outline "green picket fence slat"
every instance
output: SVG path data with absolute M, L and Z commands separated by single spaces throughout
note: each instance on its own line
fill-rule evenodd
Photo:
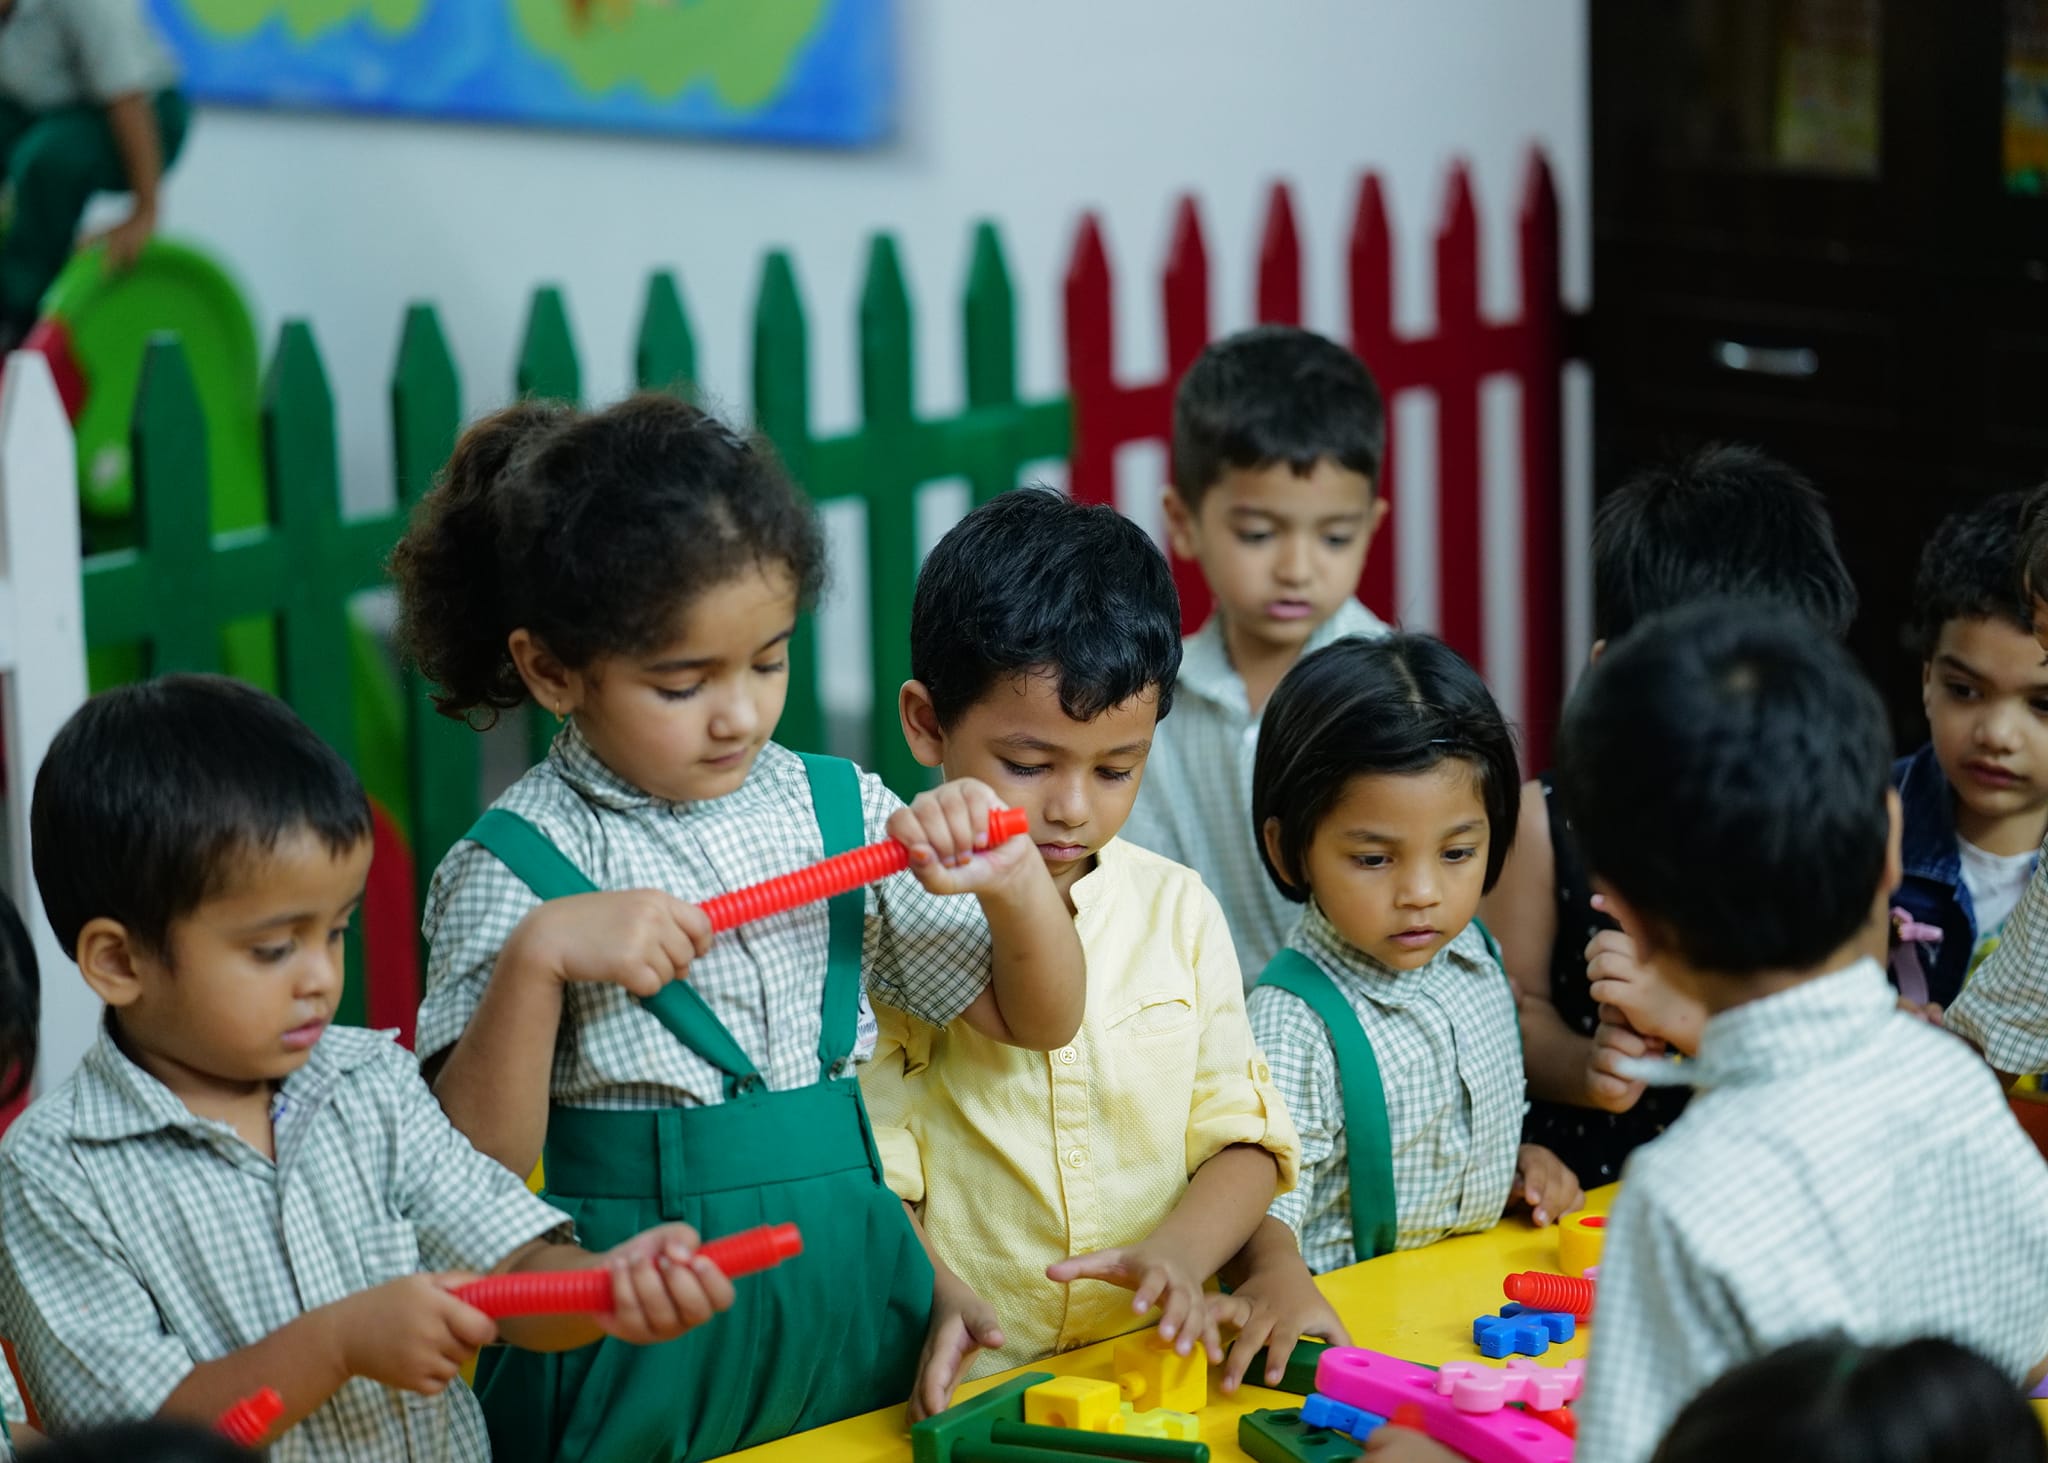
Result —
M 651 275 L 635 347 L 634 378 L 640 389 L 673 392 L 687 398 L 694 397 L 697 381 L 695 340 L 675 274 L 665 269 Z
M 543 285 L 532 296 L 515 373 L 515 389 L 520 396 L 557 400 L 574 405 L 582 401 L 582 373 L 562 289 Z M 523 717 L 528 756 L 536 763 L 546 758 L 559 725 L 536 705 L 528 707 Z
M 772 442 L 786 471 L 801 485 L 811 488 L 807 328 L 792 261 L 786 252 L 777 250 L 766 255 L 753 323 L 753 397 L 756 428 Z M 817 752 L 826 750 L 822 702 L 819 691 L 818 639 L 814 612 L 800 615 L 790 643 L 791 676 L 776 739 L 797 750 Z

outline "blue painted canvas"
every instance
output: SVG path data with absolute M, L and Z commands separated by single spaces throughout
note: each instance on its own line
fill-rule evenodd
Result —
M 520 124 L 696 134 L 825 145 L 861 145 L 885 139 L 893 123 L 894 72 L 891 0 L 147 0 L 154 18 L 184 64 L 187 87 L 196 100 L 284 108 L 353 110 Z

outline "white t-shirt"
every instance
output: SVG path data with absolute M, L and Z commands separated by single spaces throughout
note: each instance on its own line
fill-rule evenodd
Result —
M 1997 855 L 1984 851 L 1960 836 L 1957 840 L 1963 879 L 1972 899 L 1979 942 L 1996 934 L 2017 903 L 2032 873 L 2038 850 L 2029 849 L 2014 855 Z

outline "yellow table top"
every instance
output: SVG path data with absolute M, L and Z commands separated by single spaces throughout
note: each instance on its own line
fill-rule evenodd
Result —
M 1471 1342 L 1472 1320 L 1503 1305 L 1502 1278 L 1524 1270 L 1555 1271 L 1559 1268 L 1555 1228 L 1539 1231 L 1520 1218 L 1510 1218 L 1485 1233 L 1450 1239 L 1420 1250 L 1400 1252 L 1324 1275 L 1319 1282 L 1359 1345 L 1431 1366 L 1454 1360 L 1484 1360 Z M 902 1407 L 868 1414 L 729 1457 L 754 1463 L 906 1463 L 911 1453 Z M 1236 1444 L 1238 1416 L 1253 1409 L 1294 1407 L 1300 1399 L 1248 1384 L 1228 1399 L 1212 1384 L 1210 1405 L 1201 1412 L 1202 1433 L 1216 1463 L 1248 1459 Z M 1109 1378 L 1112 1346 L 1107 1342 L 1035 1363 L 1024 1370 Z M 1546 1365 L 1584 1356 L 1587 1334 L 1582 1327 L 1572 1342 L 1552 1346 L 1541 1360 Z M 1612 1185 L 1588 1195 L 1588 1212 L 1605 1213 L 1617 1189 Z M 964 1399 L 1010 1376 L 1012 1372 L 970 1383 L 956 1395 Z

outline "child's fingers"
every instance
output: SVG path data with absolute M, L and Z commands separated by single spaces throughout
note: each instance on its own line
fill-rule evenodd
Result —
M 1239 1323 L 1237 1336 L 1227 1357 L 1222 1386 L 1225 1393 L 1230 1394 L 1238 1390 L 1259 1347 L 1270 1347 L 1273 1327 L 1270 1317 L 1253 1313 Z M 1270 1361 L 1272 1353 L 1269 1348 L 1268 1379 L 1273 1376 Z
M 686 965 L 693 959 L 707 955 L 716 937 L 708 917 L 699 905 L 675 898 L 670 905 L 670 915 L 686 943 L 686 953 L 680 963 Z
M 646 1336 L 651 1329 L 641 1302 L 640 1294 L 632 1279 L 634 1266 L 622 1257 L 614 1257 L 610 1263 L 613 1285 L 613 1310 L 605 1329 L 624 1336 Z
M 681 1329 L 683 1322 L 662 1270 L 648 1260 L 631 1265 L 628 1269 L 628 1280 L 638 1298 L 641 1310 L 651 1334 L 666 1335 Z
M 1193 1303 L 1194 1313 L 1192 1319 L 1200 1334 L 1201 1344 L 1210 1365 L 1216 1365 L 1224 1359 L 1220 1332 L 1215 1313 L 1206 1303 L 1206 1297 L 1197 1290 Z
M 1111 1249 L 1075 1256 L 1056 1262 L 1047 1269 L 1048 1279 L 1064 1284 L 1083 1279 L 1095 1279 L 1129 1288 L 1132 1282 L 1124 1266 L 1124 1250 Z
M 1132 1306 L 1133 1313 L 1142 1315 L 1152 1310 L 1166 1293 L 1173 1277 L 1164 1266 L 1155 1265 L 1147 1268 L 1134 1292 Z M 1160 1330 L 1162 1339 L 1172 1339 L 1178 1334 L 1178 1326 L 1161 1325 Z
M 1157 1330 L 1161 1340 L 1172 1341 L 1178 1354 L 1185 1356 L 1190 1354 L 1197 1336 L 1202 1328 L 1191 1307 L 1189 1294 L 1183 1286 L 1171 1283 L 1171 1278 L 1162 1276 L 1161 1293 L 1158 1299 L 1162 1311 Z M 1136 1310 L 1144 1297 L 1144 1288 L 1134 1295 L 1133 1305 Z
M 910 854 L 913 866 L 930 861 L 934 853 L 923 820 L 909 807 L 897 809 L 885 826 L 889 836 L 906 848 Z
M 721 1313 L 730 1309 L 736 1299 L 732 1280 L 711 1260 L 699 1255 L 688 1262 L 688 1267 L 694 1275 L 712 1310 Z

